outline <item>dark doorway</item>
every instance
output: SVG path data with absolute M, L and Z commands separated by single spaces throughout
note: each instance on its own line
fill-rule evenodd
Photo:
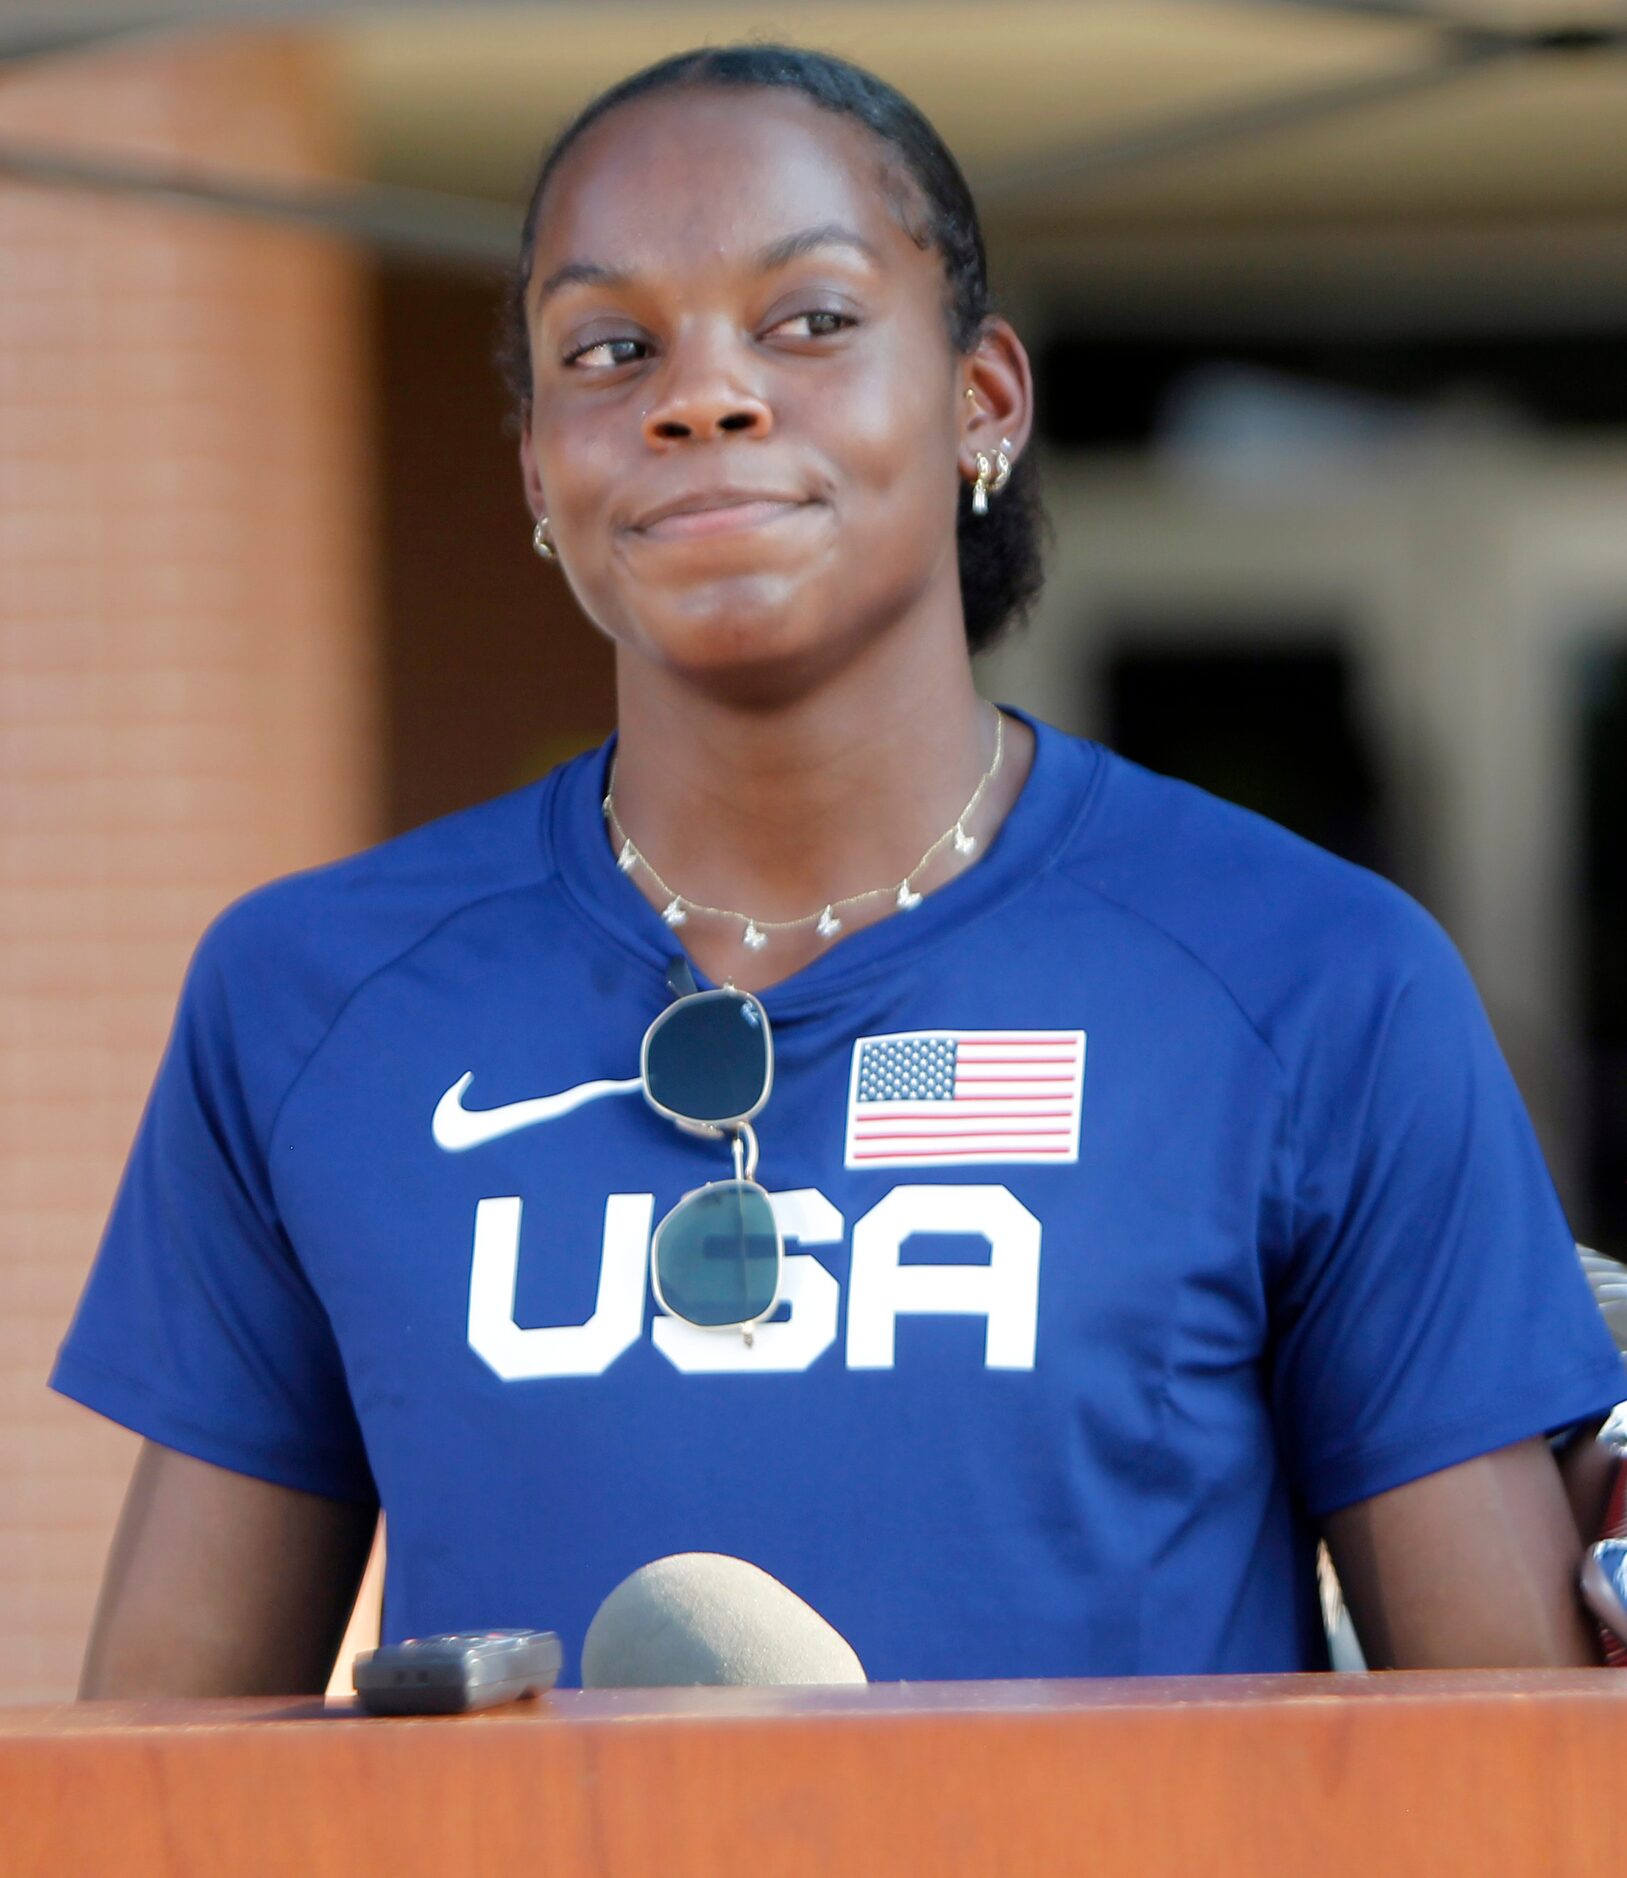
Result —
M 1107 741 L 1124 756 L 1248 807 L 1349 860 L 1391 875 L 1394 868 L 1379 767 L 1357 710 L 1352 664 L 1334 629 L 1295 634 L 1292 641 L 1203 632 L 1184 639 L 1160 623 L 1153 635 L 1125 621 L 1106 660 Z
M 492 280 L 392 264 L 376 275 L 376 340 L 382 619 L 379 636 L 385 701 L 385 810 L 391 833 L 516 787 L 609 733 L 615 717 L 610 647 L 582 618 L 558 570 L 535 558 L 506 397 L 494 361 L 499 288 Z
M 1619 633 L 1612 642 L 1591 647 L 1581 661 L 1580 758 L 1581 779 L 1580 980 L 1580 1031 L 1585 1063 L 1584 1159 L 1587 1214 L 1577 1224 L 1584 1238 L 1599 1249 L 1627 1259 L 1627 642 Z

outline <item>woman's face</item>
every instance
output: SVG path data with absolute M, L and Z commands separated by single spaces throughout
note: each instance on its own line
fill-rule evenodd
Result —
M 528 301 L 534 396 L 521 450 L 530 501 L 548 522 L 573 590 L 593 621 L 627 650 L 697 678 L 728 673 L 811 677 L 902 618 L 925 612 L 959 619 L 954 510 L 966 444 L 965 366 L 949 344 L 941 257 L 916 245 L 903 223 L 916 207 L 884 147 L 862 127 L 786 91 L 694 89 L 664 92 L 616 110 L 585 133 L 554 175 L 539 224 Z

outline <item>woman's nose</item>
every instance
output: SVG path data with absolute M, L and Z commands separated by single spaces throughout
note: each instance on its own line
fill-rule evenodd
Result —
M 771 409 L 761 395 L 744 387 L 716 356 L 685 369 L 669 370 L 664 390 L 645 415 L 643 424 L 646 441 L 654 445 L 693 440 L 701 441 L 732 433 L 764 436 L 774 427 Z

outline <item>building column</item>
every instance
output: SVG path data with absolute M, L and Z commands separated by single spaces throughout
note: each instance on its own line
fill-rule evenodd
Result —
M 161 1048 L 190 949 L 214 912 L 259 880 L 357 847 L 376 829 L 363 272 L 357 256 L 326 239 L 128 198 L 0 184 L 0 1080 L 0 1702 L 71 1694 L 108 1538 L 136 1447 L 132 1437 L 48 1393 L 43 1382 L 80 1290 Z M 342 163 L 343 127 L 319 57 L 295 39 L 219 32 L 19 66 L 0 92 L 0 140 L 84 155 L 131 155 L 264 179 L 330 174 Z

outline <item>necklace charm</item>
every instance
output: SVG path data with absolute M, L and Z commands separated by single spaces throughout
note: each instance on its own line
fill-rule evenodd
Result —
M 822 910 L 795 918 L 769 921 L 765 926 L 736 910 L 684 898 L 668 884 L 622 826 L 616 810 L 614 766 L 601 807 L 612 840 L 620 843 L 616 856 L 617 867 L 626 874 L 641 867 L 655 893 L 665 897 L 660 916 L 670 928 L 684 925 L 693 914 L 742 923 L 742 944 L 753 953 L 766 947 L 771 932 L 790 932 L 813 927 L 820 939 L 829 941 L 845 928 L 834 907 L 862 904 L 892 894 L 896 909 L 909 912 L 920 905 L 924 896 L 911 883 L 951 843 L 956 856 L 969 857 L 979 846 L 979 838 L 968 833 L 965 824 L 972 819 L 1001 766 L 1004 736 L 1004 718 L 995 711 L 993 757 L 960 814 L 926 850 L 894 889 L 881 885 L 824 905 Z M 981 514 L 989 488 L 998 489 L 1007 471 L 1007 458 L 999 458 L 1000 481 L 990 482 L 993 471 L 984 456 L 978 457 L 979 489 L 974 490 L 974 506 Z M 980 492 L 985 496 L 981 507 L 975 499 Z

